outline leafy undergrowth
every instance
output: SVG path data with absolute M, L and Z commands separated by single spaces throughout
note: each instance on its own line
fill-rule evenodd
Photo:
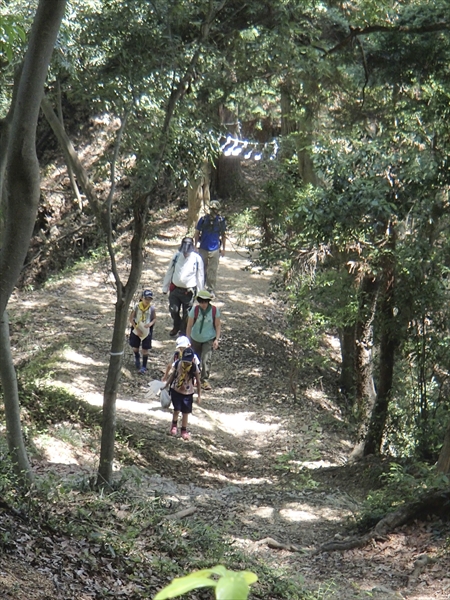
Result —
M 292 345 L 285 335 L 284 306 L 270 297 L 268 276 L 252 273 L 242 252 L 230 250 L 220 267 L 222 289 L 219 300 L 225 316 L 221 346 L 214 358 L 213 389 L 191 417 L 192 441 L 186 444 L 166 434 L 171 415 L 144 397 L 147 380 L 133 371 L 132 357 L 125 361 L 117 414 L 116 474 L 113 489 L 100 493 L 93 490 L 99 450 L 100 406 L 111 331 L 114 295 L 107 283 L 110 270 L 102 257 L 92 258 L 41 289 L 18 295 L 11 309 L 12 345 L 20 361 L 20 387 L 26 438 L 36 476 L 36 488 L 22 498 L 9 469 L 5 444 L 0 471 L 0 597 L 19 600 L 114 598 L 149 599 L 174 578 L 218 563 L 234 571 L 253 571 L 258 577 L 249 598 L 273 600 L 397 598 L 442 600 L 449 591 L 448 524 L 436 520 L 406 526 L 387 538 L 347 552 L 313 553 L 315 546 L 355 529 L 361 514 L 368 527 L 386 510 L 402 502 L 401 489 L 418 492 L 424 473 L 392 469 L 390 461 L 372 458 L 353 465 L 346 463 L 352 437 L 336 395 L 336 365 L 302 353 L 295 394 L 286 385 L 291 378 Z M 186 229 L 170 213 L 161 216 L 161 235 L 153 238 L 142 282 L 158 291 L 169 258 Z M 149 377 L 160 377 L 173 350 L 166 299 L 155 293 L 158 316 Z M 417 556 L 426 553 L 436 562 L 407 590 Z M 190 593 L 189 600 L 212 600 L 211 589 Z M 270 536 L 286 545 L 280 549 L 266 545 Z M 188 507 L 197 509 L 184 519 L 176 515 Z M 102 296 L 101 306 L 92 300 Z
M 222 527 L 220 531 L 196 519 L 180 520 L 174 517 L 172 503 L 157 496 L 150 497 L 139 494 L 140 480 L 136 470 L 122 477 L 108 493 L 99 493 L 89 489 L 92 483 L 89 479 L 62 482 L 50 477 L 39 479 L 39 484 L 24 497 L 20 496 L 11 473 L 5 470 L 5 461 L 0 479 L 3 500 L 0 504 L 0 542 L 3 576 L 7 571 L 8 558 L 24 561 L 54 584 L 54 596 L 42 596 L 59 598 L 58 590 L 64 598 L 123 598 L 138 599 L 151 598 L 174 578 L 217 563 L 233 570 L 251 570 L 258 574 L 259 582 L 252 587 L 252 599 L 287 598 L 294 600 L 318 598 L 302 590 L 301 581 L 288 579 L 281 570 L 277 570 L 233 547 L 231 539 Z M 8 588 L 8 577 L 0 579 L 0 597 L 24 600 L 16 584 Z M 201 590 L 190 595 L 192 599 L 211 599 L 211 591 Z M 35 590 L 34 598 L 39 598 L 39 590 Z

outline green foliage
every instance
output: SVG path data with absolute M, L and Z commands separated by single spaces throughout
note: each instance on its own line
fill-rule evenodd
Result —
M 46 428 L 49 423 L 58 423 L 62 422 L 75 423 L 81 422 L 88 426 L 99 426 L 101 423 L 101 411 L 98 407 L 93 407 L 62 388 L 45 384 L 43 385 L 32 380 L 20 378 L 18 382 L 21 402 L 33 423 L 37 428 Z
M 14 47 L 18 41 L 24 42 L 26 37 L 25 31 L 19 22 L 16 16 L 0 13 L 0 56 L 6 56 L 6 57 L 10 63 L 13 59 L 14 53 Z
M 382 487 L 368 495 L 364 503 L 358 522 L 360 527 L 364 528 L 371 527 L 389 512 L 396 510 L 405 504 L 418 500 L 421 494 L 435 490 L 447 489 L 449 484 L 449 477 L 436 472 L 435 468 L 421 462 L 411 462 L 407 464 L 391 463 L 389 472 L 380 476 Z
M 255 583 L 258 578 L 254 573 L 244 571 L 240 572 L 231 571 L 220 565 L 212 568 L 194 572 L 184 577 L 175 579 L 172 583 L 162 590 L 155 596 L 155 600 L 164 600 L 177 597 L 195 589 L 206 587 L 212 587 L 215 591 L 215 596 L 217 600 L 229 600 L 231 597 L 234 600 L 247 600 L 251 584 Z M 212 579 L 213 575 L 219 579 Z

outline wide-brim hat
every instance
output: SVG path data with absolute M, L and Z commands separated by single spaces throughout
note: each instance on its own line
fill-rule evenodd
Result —
M 204 290 L 200 290 L 197 294 L 196 296 L 197 300 L 198 298 L 208 300 L 212 300 L 213 298 L 212 294 L 207 290 L 205 288 Z

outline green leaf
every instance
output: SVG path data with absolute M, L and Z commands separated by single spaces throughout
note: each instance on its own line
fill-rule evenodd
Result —
M 177 597 L 195 589 L 205 587 L 215 587 L 218 583 L 212 580 L 208 577 L 198 576 L 198 572 L 196 572 L 185 577 L 175 579 L 155 596 L 154 600 L 164 600 Z
M 252 572 L 245 571 L 241 571 L 240 574 L 245 580 L 248 585 L 252 585 L 252 584 L 257 582 L 258 578 L 256 574 Z
M 229 570 L 226 575 L 221 578 L 217 583 L 216 590 L 216 600 L 247 600 L 249 592 L 249 586 L 246 580 L 241 573 L 235 573 Z

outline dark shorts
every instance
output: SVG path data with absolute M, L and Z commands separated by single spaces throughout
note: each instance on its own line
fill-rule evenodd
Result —
M 175 411 L 179 411 L 185 414 L 192 413 L 193 394 L 188 395 L 184 395 L 179 393 L 172 389 L 171 394 L 172 403 Z
M 129 343 L 132 348 L 139 348 L 142 343 L 142 349 L 148 350 L 152 348 L 152 331 L 150 331 L 148 336 L 142 340 L 132 331 L 130 331 L 129 339 Z

